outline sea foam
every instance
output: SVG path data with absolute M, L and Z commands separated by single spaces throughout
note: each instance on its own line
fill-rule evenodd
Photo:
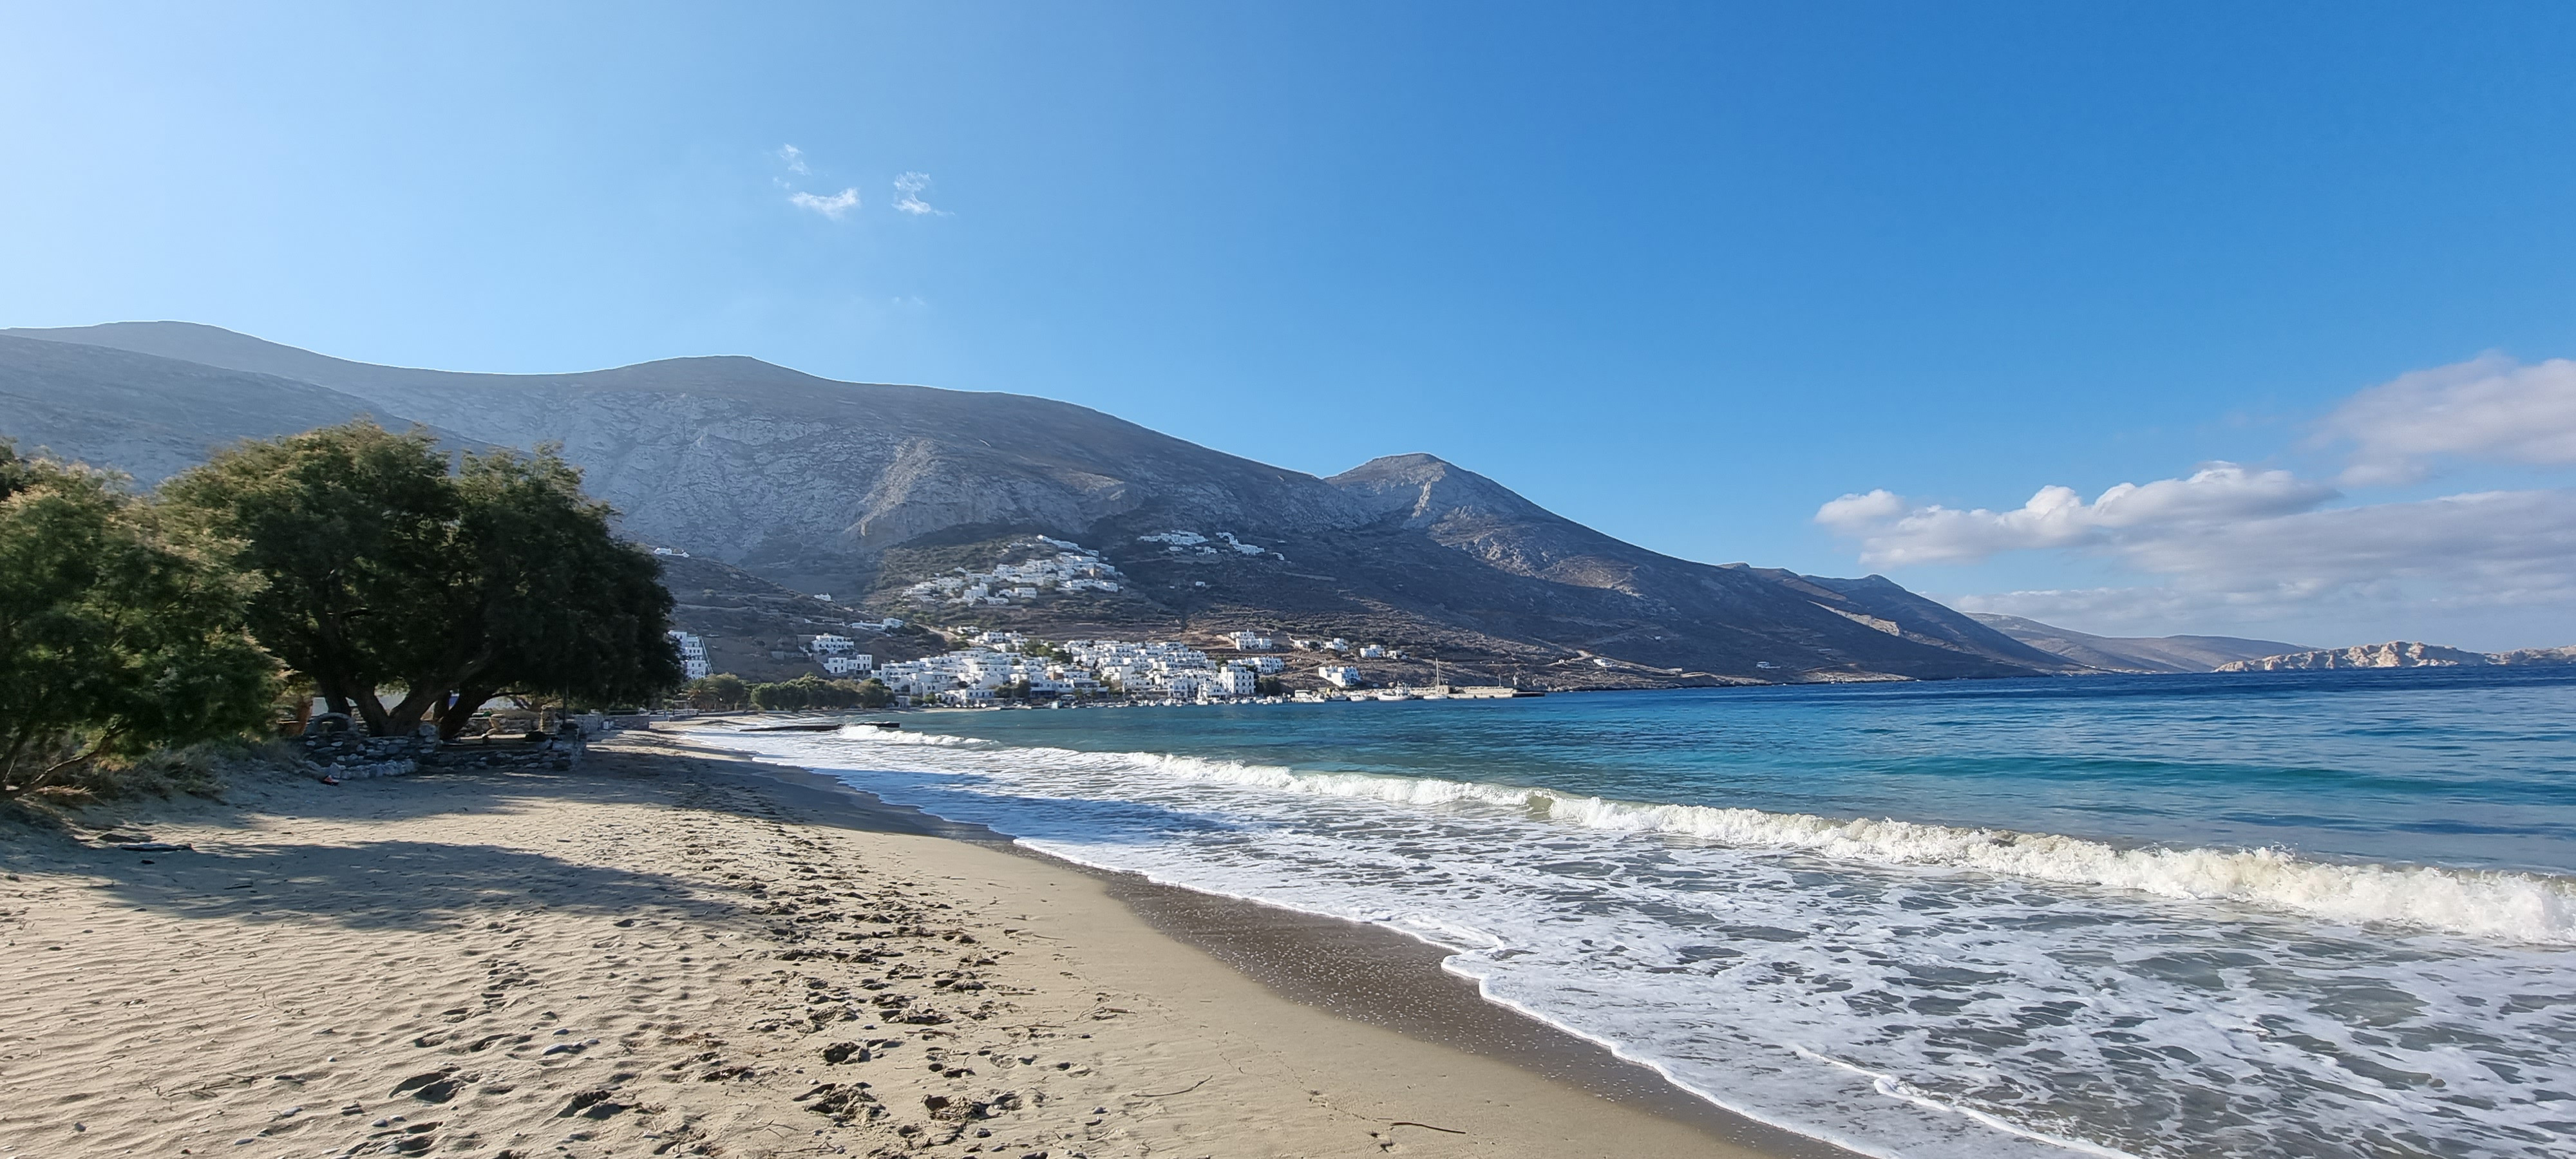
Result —
M 1879 819 L 1850 819 L 1726 807 L 1621 801 L 1530 787 L 1445 779 L 1321 772 L 1159 753 L 1098 753 L 1032 748 L 1015 750 L 1029 760 L 1119 764 L 1166 777 L 1308 795 L 1371 799 L 1410 807 L 1474 803 L 1519 809 L 1544 820 L 1595 829 L 1681 837 L 1742 847 L 1801 852 L 1845 862 L 2008 875 L 2062 884 L 2131 890 L 2168 898 L 2233 901 L 2343 922 L 2396 922 L 2466 935 L 2543 944 L 2576 944 L 2576 879 L 2531 873 L 2316 861 L 2279 849 L 2121 847 L 2079 837 Z M 929 735 L 884 734 L 887 743 L 929 743 Z
M 2428 1138 L 2459 1156 L 2537 1156 L 2567 1137 L 2560 1105 L 2576 1018 L 2562 999 L 2571 910 L 2568 878 L 2392 864 L 2334 864 L 2274 849 L 2127 847 L 2056 834 L 1627 800 L 1461 778 L 1333 771 L 1167 753 L 1103 752 L 864 730 L 839 737 L 768 736 L 750 744 L 931 812 L 992 825 L 1045 852 L 1202 890 L 1386 925 L 1456 950 L 1446 964 L 1491 998 L 1609 1046 L 1720 1106 L 1869 1155 L 1953 1159 L 2290 1152 L 2355 1157 L 2420 1150 Z

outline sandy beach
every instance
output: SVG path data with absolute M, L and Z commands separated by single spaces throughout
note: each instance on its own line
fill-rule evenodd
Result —
M 1471 984 L 1439 972 L 1437 951 L 1388 932 L 1155 886 L 1018 851 L 987 833 L 874 802 L 818 777 L 752 763 L 683 736 L 625 734 L 572 773 L 441 773 L 328 786 L 290 775 L 239 778 L 220 796 L 98 806 L 67 832 L 1 822 L 0 938 L 10 975 L 0 1013 L 0 1155 L 487 1156 L 969 1154 L 1014 1156 L 1819 1155 L 1840 1153 L 1724 1114 L 1592 1045 L 1475 998 Z M 143 854 L 111 848 L 139 836 L 194 849 Z

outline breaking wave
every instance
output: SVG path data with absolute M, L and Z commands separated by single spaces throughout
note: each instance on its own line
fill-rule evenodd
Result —
M 1983 872 L 2067 884 L 2129 890 L 2168 898 L 2234 901 L 2339 921 L 2403 923 L 2473 936 L 2549 944 L 2576 944 L 2576 879 L 2552 875 L 2408 865 L 2346 864 L 2305 859 L 2282 849 L 2122 847 L 2070 836 L 1877 819 L 1850 820 L 1740 808 L 1633 802 L 1491 783 L 1353 773 L 1328 773 L 1156 753 L 1090 753 L 1053 749 L 1023 749 L 1031 758 L 1053 761 L 1111 761 L 1176 779 L 1319 796 L 1371 799 L 1409 807 L 1474 803 L 1520 809 L 1535 818 L 1593 829 L 1683 837 L 1740 847 L 1798 851 L 1841 861 Z

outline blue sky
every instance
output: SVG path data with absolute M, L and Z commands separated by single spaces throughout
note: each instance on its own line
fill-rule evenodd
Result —
M 503 372 L 581 369 L 683 354 L 744 353 L 831 377 L 1032 393 L 1082 403 L 1233 453 L 1324 474 L 1391 452 L 1433 451 L 1604 531 L 1677 555 L 1846 575 L 1874 569 L 1944 599 L 2110 632 L 2227 631 L 2332 645 L 2405 636 L 2488 648 L 2576 641 L 2576 363 L 2576 270 L 2576 7 L 2541 5 L 1235 5 L 172 7 L 0 4 L 0 325 L 187 318 L 359 360 Z

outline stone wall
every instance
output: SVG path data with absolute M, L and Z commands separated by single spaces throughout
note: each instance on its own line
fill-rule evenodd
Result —
M 552 734 L 526 733 L 443 741 L 426 725 L 418 736 L 367 737 L 344 715 L 326 714 L 311 721 L 298 743 L 308 761 L 324 776 L 340 781 L 415 773 L 423 769 L 534 768 L 567 771 L 580 765 L 586 746 L 582 730 L 569 722 Z

